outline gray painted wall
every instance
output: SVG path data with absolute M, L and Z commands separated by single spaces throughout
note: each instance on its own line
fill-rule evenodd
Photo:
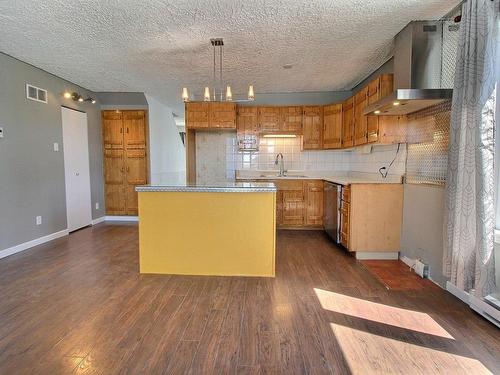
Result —
M 102 141 L 100 119 L 100 109 L 98 104 L 78 103 L 62 97 L 64 90 L 76 91 L 85 96 L 95 96 L 95 94 L 51 74 L 4 54 L 0 53 L 0 127 L 4 128 L 4 138 L 0 140 L 0 250 L 56 232 L 66 229 L 66 211 L 61 109 L 61 105 L 87 112 L 88 118 L 88 130 L 92 208 L 92 218 L 104 216 Z M 48 105 L 26 99 L 25 90 L 26 83 L 48 90 Z M 42 225 L 36 227 L 34 218 L 38 215 L 42 215 Z M 54 141 L 59 143 L 59 152 L 53 152 Z M 100 208 L 96 210 L 95 205 L 98 201 Z
M 99 100 L 100 105 L 102 110 L 115 109 L 127 110 L 128 109 L 148 109 L 148 104 L 144 93 L 140 92 L 100 92 L 95 94 Z
M 447 279 L 442 273 L 444 204 L 445 188 L 436 186 L 404 184 L 403 222 L 401 244 L 401 255 L 414 259 L 420 259 L 425 263 L 429 265 L 430 271 L 430 276 L 433 281 L 445 288 Z

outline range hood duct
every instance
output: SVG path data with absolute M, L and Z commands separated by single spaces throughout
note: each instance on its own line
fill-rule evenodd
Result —
M 364 111 L 365 115 L 377 114 L 384 115 L 402 115 L 412 113 L 452 98 L 456 55 L 459 33 L 459 24 L 452 21 L 415 21 L 408 24 L 395 38 L 394 63 L 394 82 L 395 92 L 366 107 Z

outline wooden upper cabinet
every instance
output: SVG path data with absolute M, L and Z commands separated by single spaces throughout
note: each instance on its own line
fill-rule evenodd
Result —
M 343 117 L 342 124 L 342 148 L 352 147 L 354 144 L 354 121 L 353 117 L 354 105 L 354 101 L 352 97 L 344 102 L 342 106 Z
M 306 181 L 304 184 L 305 196 L 306 194 L 305 223 L 307 225 L 323 225 L 323 181 L 319 180 L 320 181 Z
M 330 105 L 324 106 L 323 111 L 323 149 L 334 149 L 342 147 L 342 104 L 334 104 Z
M 209 109 L 210 117 L 210 127 L 215 128 L 236 129 L 236 106 L 234 103 L 226 102 L 214 102 L 210 104 Z
M 122 111 L 103 111 L 102 114 L 103 136 L 104 142 L 104 149 L 110 149 L 115 148 L 119 149 L 123 148 L 123 143 L 124 141 L 123 134 Z
M 237 111 L 236 124 L 237 132 L 238 136 L 246 136 L 257 135 L 259 132 L 258 111 L 258 107 L 244 106 L 238 106 Z
M 210 124 L 210 118 L 209 114 L 210 110 L 210 103 L 206 102 L 191 102 L 185 104 L 186 127 L 189 129 L 204 129 L 209 128 Z
M 258 107 L 258 120 L 261 132 L 280 132 L 280 107 Z
M 372 81 L 368 84 L 367 99 L 367 105 L 371 105 L 382 98 L 390 94 L 393 90 L 393 74 L 383 74 L 376 79 Z M 366 117 L 367 127 L 367 143 L 375 142 L 379 141 L 379 122 L 380 116 L 375 115 L 371 115 Z
M 303 106 L 303 150 L 313 150 L 322 148 L 323 119 L 323 106 Z
M 128 148 L 140 148 L 144 149 L 146 145 L 145 111 L 123 111 L 123 127 L 125 147 Z
M 379 116 L 379 143 L 384 144 L 407 143 L 407 125 L 408 121 L 406 116 Z
M 288 106 L 286 107 L 281 107 L 280 111 L 281 117 L 281 128 L 280 130 L 284 132 L 288 132 L 292 134 L 302 134 L 302 129 L 303 111 L 302 106 Z
M 361 145 L 367 143 L 367 117 L 363 113 L 364 108 L 366 107 L 368 91 L 368 86 L 366 86 L 354 96 L 354 145 Z

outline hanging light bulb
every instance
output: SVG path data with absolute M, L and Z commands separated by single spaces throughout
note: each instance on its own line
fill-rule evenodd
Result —
M 187 102 L 189 99 L 188 91 L 186 87 L 185 86 L 182 90 L 182 98 L 184 102 Z
M 204 92 L 204 101 L 210 101 L 210 91 L 209 87 L 205 87 Z
M 252 102 L 255 98 L 254 90 L 253 85 L 249 85 L 248 94 L 248 100 L 252 100 Z
M 232 94 L 231 87 L 229 86 L 227 86 L 226 91 L 226 101 L 232 101 Z

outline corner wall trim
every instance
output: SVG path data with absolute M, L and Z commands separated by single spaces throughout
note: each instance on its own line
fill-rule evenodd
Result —
M 104 222 L 106 218 L 107 217 L 103 216 L 96 219 L 94 219 L 91 221 L 91 225 L 95 225 L 99 223 Z
M 105 216 L 105 221 L 114 221 L 133 222 L 138 222 L 139 220 L 138 216 Z
M 69 231 L 66 229 L 61 231 L 50 234 L 33 240 L 8 248 L 0 251 L 0 259 L 17 253 L 47 242 L 67 235 L 69 234 Z

